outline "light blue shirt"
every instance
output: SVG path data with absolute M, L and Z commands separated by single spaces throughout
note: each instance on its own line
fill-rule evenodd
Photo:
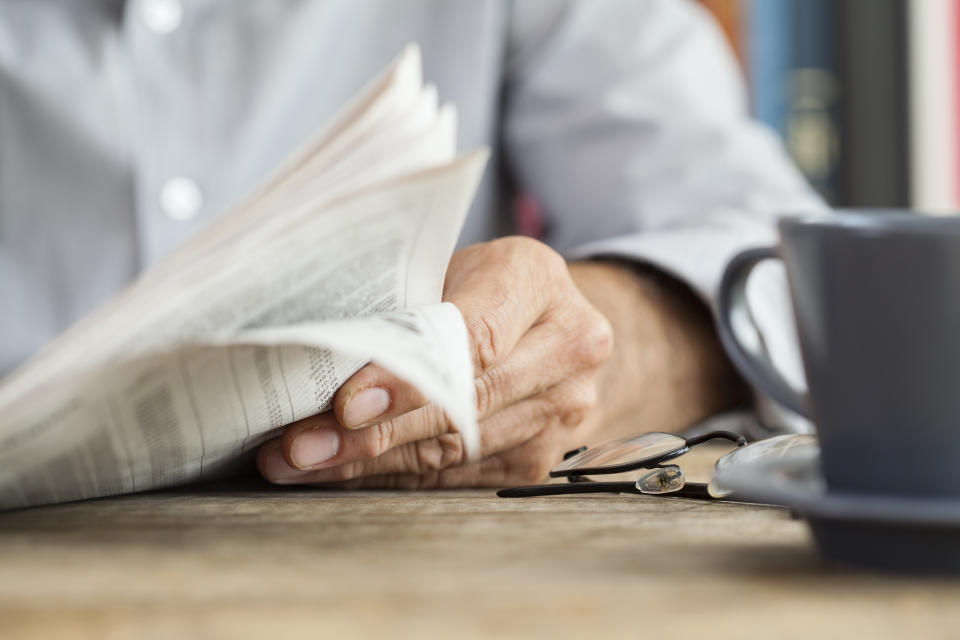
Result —
M 10 369 L 222 213 L 319 128 L 360 87 L 412 40 L 422 44 L 426 77 L 460 112 L 459 147 L 491 146 L 494 158 L 467 221 L 461 246 L 511 232 L 510 193 L 517 187 L 534 195 L 546 214 L 545 241 L 572 257 L 613 253 L 651 264 L 686 281 L 709 301 L 730 254 L 746 246 L 773 241 L 773 220 L 780 214 L 823 207 L 790 163 L 774 136 L 748 118 L 741 76 L 718 30 L 701 7 L 685 0 L 115 0 L 0 0 L 0 372 Z M 768 304 L 771 332 L 779 331 L 782 300 Z

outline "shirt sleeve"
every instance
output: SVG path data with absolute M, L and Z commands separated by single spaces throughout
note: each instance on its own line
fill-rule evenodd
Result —
M 738 67 L 717 26 L 700 6 L 687 0 L 525 0 L 514 4 L 507 72 L 504 136 L 511 168 L 520 184 L 538 200 L 546 215 L 546 241 L 571 259 L 613 255 L 645 263 L 682 280 L 711 306 L 726 262 L 739 250 L 776 243 L 775 221 L 781 214 L 823 212 L 825 206 L 794 167 L 774 134 L 748 116 L 744 87 Z M 777 265 L 763 265 L 748 284 L 748 301 L 772 360 L 790 381 L 802 389 L 804 384 L 784 275 Z M 773 430 L 808 431 L 807 422 L 775 407 L 769 399 L 757 393 L 760 421 Z

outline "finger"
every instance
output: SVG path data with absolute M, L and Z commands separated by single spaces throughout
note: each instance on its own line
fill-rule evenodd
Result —
M 363 428 L 347 429 L 328 412 L 293 423 L 286 430 L 281 439 L 281 455 L 291 468 L 301 470 L 315 470 L 378 457 L 397 447 L 438 436 L 451 431 L 451 426 L 443 412 L 434 405 L 425 405 L 391 418 L 389 410 L 384 420 Z M 558 332 L 550 325 L 537 325 L 527 334 L 507 361 L 486 373 L 475 381 L 479 418 L 484 419 L 528 397 L 539 395 L 572 373 L 577 365 L 556 346 Z M 379 367 L 368 365 L 354 376 L 370 377 L 384 373 Z M 409 386 L 392 377 L 391 387 L 410 390 Z M 415 391 L 407 396 L 413 402 Z
M 550 469 L 560 461 L 563 446 L 547 437 L 538 438 L 476 462 L 422 474 L 402 473 L 364 476 L 340 482 L 316 483 L 322 487 L 348 489 L 373 488 L 396 489 L 433 489 L 463 487 L 498 487 L 539 483 L 546 480 Z
M 512 353 L 501 363 L 491 368 L 475 379 L 478 416 L 481 420 L 525 399 L 541 394 L 574 375 L 580 367 L 578 359 L 572 357 L 569 351 L 563 348 L 569 342 L 563 328 L 551 323 L 534 325 L 522 338 Z
M 482 455 L 488 456 L 507 450 L 534 438 L 539 432 L 547 432 L 560 427 L 576 427 L 594 401 L 595 391 L 592 383 L 585 379 L 576 379 L 557 386 L 547 394 L 542 394 L 510 406 L 481 423 L 481 439 Z M 375 458 L 329 466 L 282 477 L 274 477 L 264 474 L 271 481 L 285 483 L 319 483 L 341 481 L 363 476 L 404 473 L 420 475 L 458 465 L 465 461 L 463 443 L 457 433 L 443 433 L 431 438 L 422 439 L 392 449 Z
M 425 467 L 428 457 L 436 467 L 446 467 L 462 461 L 466 458 L 460 435 L 452 433 L 446 433 L 439 436 L 428 438 L 393 449 L 379 458 L 367 458 L 351 461 L 334 461 L 331 466 L 322 464 L 312 469 L 299 468 L 289 463 L 284 454 L 281 438 L 264 444 L 258 453 L 258 467 L 264 478 L 271 482 L 281 484 L 303 484 L 346 479 L 373 473 L 380 469 L 386 470 Z
M 431 404 L 389 421 L 358 430 L 349 430 L 342 427 L 330 412 L 310 417 L 289 425 L 281 437 L 275 440 L 279 447 L 276 453 L 291 470 L 301 471 L 328 467 L 379 456 L 395 447 L 450 431 L 450 426 L 443 412 L 435 405 Z M 291 474 L 278 466 L 280 461 L 271 461 L 270 472 L 263 475 L 269 479 L 276 474 L 287 476 Z
M 284 484 L 295 482 L 298 477 L 302 475 L 302 471 L 291 466 L 285 459 L 281 450 L 281 438 L 275 438 L 262 444 L 257 451 L 256 464 L 259 472 L 264 479 L 270 482 L 278 484 Z
M 500 487 L 510 483 L 504 471 L 504 464 L 499 455 L 479 461 L 439 471 L 422 474 L 405 473 L 364 476 L 341 482 L 317 483 L 321 486 L 329 488 L 350 489 L 374 488 L 379 489 L 401 489 L 405 490 L 465 487 Z
M 425 406 L 428 400 L 412 386 L 380 367 L 371 364 L 358 371 L 338 392 L 334 398 L 333 409 L 339 423 L 349 429 L 370 429 L 387 430 L 387 438 L 373 431 L 355 441 L 384 445 L 372 448 L 381 454 L 391 447 L 447 432 L 448 424 L 444 416 L 433 411 L 429 416 L 436 418 L 433 423 L 418 427 L 405 420 L 403 424 L 383 424 Z M 505 361 L 483 373 L 475 382 L 478 417 L 483 419 L 512 404 L 550 388 L 580 368 L 582 363 L 561 347 L 568 342 L 562 328 L 552 324 L 539 324 L 530 329 Z M 344 455 L 343 460 L 354 460 L 375 455 Z M 287 458 L 294 464 L 296 456 Z M 357 450 L 370 450 L 369 446 Z
M 373 363 L 364 367 L 343 384 L 334 396 L 333 409 L 338 420 L 344 427 L 352 429 L 361 428 L 396 417 L 425 405 L 427 401 L 414 387 L 393 374 Z M 525 314 L 506 317 L 501 314 L 512 312 L 492 308 L 490 299 L 485 300 L 483 304 L 490 308 L 480 309 L 481 303 L 473 298 L 489 295 L 483 292 L 474 292 L 462 297 L 458 305 L 466 323 L 474 353 L 475 372 L 481 377 L 513 351 L 519 341 L 535 319 L 534 314 Z M 503 403 L 498 403 L 490 409 L 498 408 Z
M 340 424 L 349 429 L 357 429 L 369 426 L 422 407 L 427 404 L 426 398 L 414 387 L 388 371 L 374 364 L 368 364 L 353 375 L 336 393 L 333 402 L 333 411 Z
M 573 288 L 563 258 L 541 243 L 529 239 L 509 238 L 488 243 L 459 252 L 451 262 L 444 288 L 444 300 L 454 303 L 462 314 L 470 339 L 475 372 L 478 377 L 506 359 L 531 327 Z M 414 389 L 392 374 L 371 364 L 353 376 L 336 393 L 333 410 L 341 424 L 349 428 L 362 427 L 386 420 L 424 405 L 426 400 Z

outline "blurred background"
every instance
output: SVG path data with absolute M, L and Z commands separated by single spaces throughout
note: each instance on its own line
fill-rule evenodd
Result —
M 960 92 L 957 80 L 960 69 L 960 0 L 699 0 L 716 17 L 737 54 L 748 83 L 752 112 L 781 136 L 789 152 L 811 183 L 834 207 L 909 207 L 931 213 L 960 212 Z

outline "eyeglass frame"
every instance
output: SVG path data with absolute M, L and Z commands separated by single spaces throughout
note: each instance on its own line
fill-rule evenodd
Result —
M 684 486 L 678 490 L 664 493 L 646 493 L 637 488 L 637 482 L 619 481 L 613 482 L 595 481 L 585 476 L 592 475 L 607 475 L 627 472 L 640 469 L 653 471 L 659 468 L 668 468 L 677 466 L 662 464 L 688 453 L 692 447 L 714 439 L 724 439 L 735 443 L 738 448 L 747 445 L 746 437 L 732 431 L 718 430 L 689 438 L 673 434 L 662 433 L 684 439 L 684 445 L 673 451 L 648 458 L 606 467 L 588 467 L 549 472 L 550 477 L 567 477 L 568 484 L 557 483 L 506 488 L 498 490 L 496 496 L 506 498 L 539 497 L 553 495 L 568 495 L 594 493 L 628 493 L 641 495 L 682 497 L 709 500 L 722 499 L 709 492 L 707 483 L 692 483 L 684 481 Z M 563 461 L 588 450 L 586 446 L 564 453 Z

